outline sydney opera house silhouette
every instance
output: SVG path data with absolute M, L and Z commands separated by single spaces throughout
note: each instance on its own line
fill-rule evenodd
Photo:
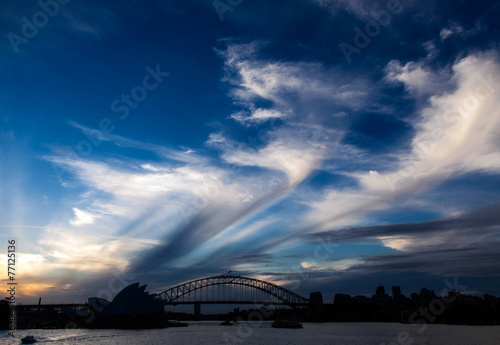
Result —
M 95 311 L 97 316 L 110 316 L 129 315 L 134 317 L 141 315 L 149 315 L 156 312 L 161 312 L 163 308 L 164 302 L 162 299 L 145 291 L 147 284 L 140 286 L 139 281 L 126 287 L 115 296 L 111 302 L 103 298 L 93 297 L 88 298 L 89 306 Z

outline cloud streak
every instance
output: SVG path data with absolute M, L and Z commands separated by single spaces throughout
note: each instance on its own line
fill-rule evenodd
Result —
M 395 271 L 416 271 L 445 276 L 494 277 L 500 273 L 500 267 L 497 263 L 500 256 L 499 246 L 500 242 L 500 204 L 496 203 L 487 207 L 459 216 L 424 222 L 391 224 L 365 227 L 357 227 L 306 235 L 301 238 L 316 243 L 319 239 L 321 243 L 343 244 L 381 242 L 386 246 L 401 251 L 394 254 L 370 256 L 363 256 L 344 269 L 345 272 L 370 271 L 380 272 Z
M 409 236 L 430 236 L 437 235 L 443 232 L 455 231 L 468 233 L 476 237 L 482 231 L 495 235 L 496 230 L 487 230 L 500 226 L 500 204 L 494 204 L 480 210 L 463 215 L 444 219 L 424 222 L 412 223 L 405 223 L 349 228 L 305 235 L 304 238 L 310 239 L 320 238 L 331 243 L 343 243 L 364 241 L 368 239 L 376 239 L 388 237 Z

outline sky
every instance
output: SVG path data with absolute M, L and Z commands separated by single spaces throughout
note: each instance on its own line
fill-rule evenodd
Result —
M 0 212 L 1 266 L 7 268 L 7 240 L 16 240 L 17 299 L 21 302 L 81 302 L 92 295 L 111 299 L 120 288 L 137 281 L 148 284 L 148 292 L 159 292 L 185 281 L 230 273 L 270 281 L 307 297 L 311 291 L 321 291 L 327 303 L 337 293 L 372 295 L 377 285 L 399 285 L 406 296 L 425 287 L 439 292 L 454 287 L 466 294 L 500 294 L 500 3 L 496 1 L 235 0 L 131 1 L 61 0 L 7 1 L 0 8 Z

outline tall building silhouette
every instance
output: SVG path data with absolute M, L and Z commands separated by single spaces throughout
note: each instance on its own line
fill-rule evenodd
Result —
M 385 294 L 385 290 L 384 286 L 379 285 L 376 289 L 375 295 L 376 294 L 378 296 L 384 296 Z
M 392 286 L 392 296 L 395 301 L 400 295 L 401 297 L 401 290 L 400 286 Z

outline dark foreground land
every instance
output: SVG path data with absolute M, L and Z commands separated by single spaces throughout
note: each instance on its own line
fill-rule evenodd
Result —
M 197 317 L 191 314 L 167 312 L 133 317 L 127 315 L 117 316 L 101 316 L 97 317 L 91 312 L 85 315 L 71 318 L 62 311 L 50 306 L 42 306 L 36 310 L 17 312 L 15 328 L 20 329 L 102 328 L 137 329 L 176 327 L 188 326 L 178 321 L 216 320 L 249 321 L 271 320 L 297 320 L 303 322 L 388 322 L 445 324 L 456 325 L 500 325 L 500 299 L 471 301 L 457 298 L 451 302 L 445 299 L 436 298 L 429 300 L 422 300 L 417 303 L 407 300 L 392 301 L 383 299 L 366 301 L 365 305 L 350 303 L 323 304 L 322 302 L 312 303 L 306 308 L 299 309 L 263 307 L 257 309 L 241 310 L 237 309 L 229 313 L 214 315 L 201 315 Z M 11 329 L 12 311 L 10 304 L 0 301 L 0 329 Z

